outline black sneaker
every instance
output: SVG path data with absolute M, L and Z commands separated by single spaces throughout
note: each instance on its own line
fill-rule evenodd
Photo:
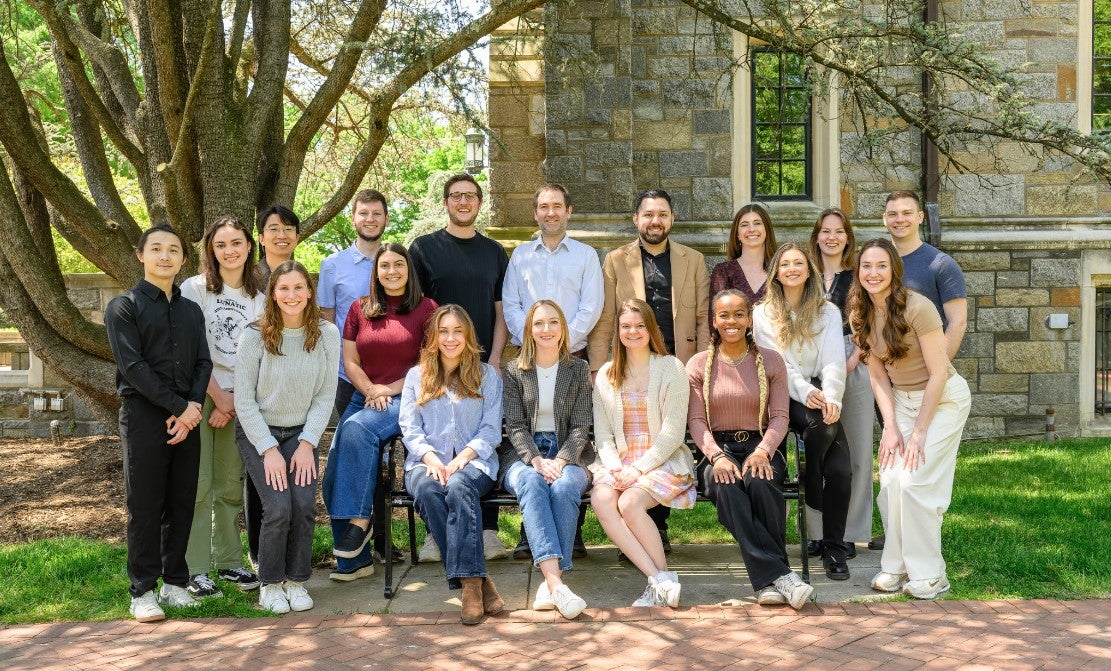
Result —
M 260 586 L 261 582 L 258 575 L 243 566 L 231 569 L 220 569 L 217 574 L 218 578 L 232 583 L 236 585 L 240 591 L 247 592 L 255 590 Z
M 206 574 L 198 574 L 191 577 L 186 586 L 186 591 L 195 599 L 200 599 L 217 596 L 222 596 L 222 592 L 218 588 L 212 579 Z
M 405 563 L 405 553 L 395 545 L 393 545 L 389 554 L 390 563 L 397 564 Z M 374 560 L 384 565 L 386 561 L 381 551 L 381 544 L 376 542 L 376 549 L 372 551 L 371 555 Z
M 809 540 L 807 543 L 807 554 L 811 557 L 818 557 L 822 555 L 822 541 L 818 540 Z
M 874 537 L 869 542 L 867 547 L 871 550 L 883 550 L 885 543 L 885 535 L 881 535 Z
M 358 556 L 366 545 L 370 538 L 369 529 L 363 529 L 353 524 L 349 524 L 343 535 L 335 542 L 333 553 L 335 556 L 343 558 L 354 558 Z

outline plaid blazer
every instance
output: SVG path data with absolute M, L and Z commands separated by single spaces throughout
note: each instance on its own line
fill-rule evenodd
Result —
M 594 451 L 589 439 L 593 419 L 591 386 L 588 363 L 572 356 L 568 361 L 558 363 L 553 413 L 555 417 L 558 446 L 557 457 L 584 468 L 595 460 Z M 504 474 L 512 463 L 518 460 L 530 465 L 533 458 L 540 455 L 533 439 L 533 430 L 539 399 L 538 383 L 536 369 L 520 370 L 515 358 L 503 364 L 503 404 L 506 437 L 499 449 L 500 468 L 499 475 Z

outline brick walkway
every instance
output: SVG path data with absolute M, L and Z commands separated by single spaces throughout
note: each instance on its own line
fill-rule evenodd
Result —
M 458 612 L 424 614 L 331 616 L 323 614 L 262 619 L 172 620 L 154 626 L 129 622 L 43 624 L 0 628 L 0 667 L 11 670 L 157 668 L 161 671 L 219 669 L 448 669 L 455 671 L 498 669 L 800 669 L 952 669 L 1111 669 L 1111 600 L 1069 601 L 1031 601 L 875 603 L 810 605 L 798 614 L 784 608 L 701 606 L 677 609 L 590 609 L 575 623 L 562 622 L 552 614 L 517 610 L 472 628 L 457 624 Z

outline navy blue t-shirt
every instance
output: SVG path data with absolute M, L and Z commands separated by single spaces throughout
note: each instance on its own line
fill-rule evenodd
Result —
M 944 303 L 954 299 L 967 297 L 967 292 L 964 275 L 959 266 L 952 257 L 927 243 L 923 243 L 914 251 L 901 257 L 904 267 L 904 285 L 922 294 L 934 304 L 942 318 L 943 328 L 947 328 L 948 324 L 944 309 Z

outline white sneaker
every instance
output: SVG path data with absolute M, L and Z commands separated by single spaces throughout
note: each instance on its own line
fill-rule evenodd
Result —
M 951 585 L 945 576 L 927 580 L 914 580 L 906 582 L 902 589 L 903 593 L 909 596 L 919 599 L 933 599 L 942 594 L 950 590 Z
M 649 582 L 644 592 L 632 605 L 634 607 L 645 607 L 662 606 L 666 604 L 661 600 L 658 592 L 656 583 Z
M 483 530 L 483 536 L 484 556 L 486 560 L 491 560 L 507 558 L 509 554 L 507 550 L 494 530 Z
M 676 572 L 661 572 L 657 577 L 656 589 L 659 598 L 662 603 L 674 608 L 679 605 L 681 586 L 678 580 L 678 576 Z
M 586 601 L 576 595 L 565 585 L 560 585 L 551 594 L 551 598 L 563 618 L 568 619 L 573 619 L 579 615 L 586 606 Z
M 283 586 L 280 582 L 271 584 L 262 584 L 259 597 L 259 605 L 262 609 L 271 611 L 276 614 L 284 614 L 290 612 L 290 605 Z
M 804 582 L 798 574 L 793 571 L 776 579 L 773 584 L 775 588 L 786 600 L 791 607 L 797 610 L 801 608 L 808 601 L 814 590 L 812 586 Z
M 871 581 L 871 587 L 873 590 L 890 593 L 901 592 L 909 577 L 905 574 L 896 574 L 881 571 L 874 576 Z
M 420 549 L 418 555 L 418 563 L 434 563 L 442 561 L 441 552 L 432 534 L 428 533 L 425 538 L 424 543 Z
M 193 598 L 185 588 L 173 585 L 163 584 L 160 591 L 158 599 L 161 603 L 173 607 L 194 607 L 200 605 L 200 602 Z
M 146 623 L 160 621 L 165 619 L 165 613 L 159 605 L 153 590 L 149 590 L 138 597 L 132 597 L 130 603 L 129 612 L 136 621 Z
M 786 605 L 788 602 L 787 598 L 782 594 L 772 585 L 761 590 L 757 595 L 757 603 L 760 605 Z
M 536 592 L 533 603 L 533 610 L 540 611 L 544 611 L 556 609 L 556 604 L 546 582 L 542 580 Z
M 287 601 L 290 609 L 297 612 L 306 611 L 314 607 L 314 602 L 301 582 L 287 581 L 284 584 L 284 589 Z

